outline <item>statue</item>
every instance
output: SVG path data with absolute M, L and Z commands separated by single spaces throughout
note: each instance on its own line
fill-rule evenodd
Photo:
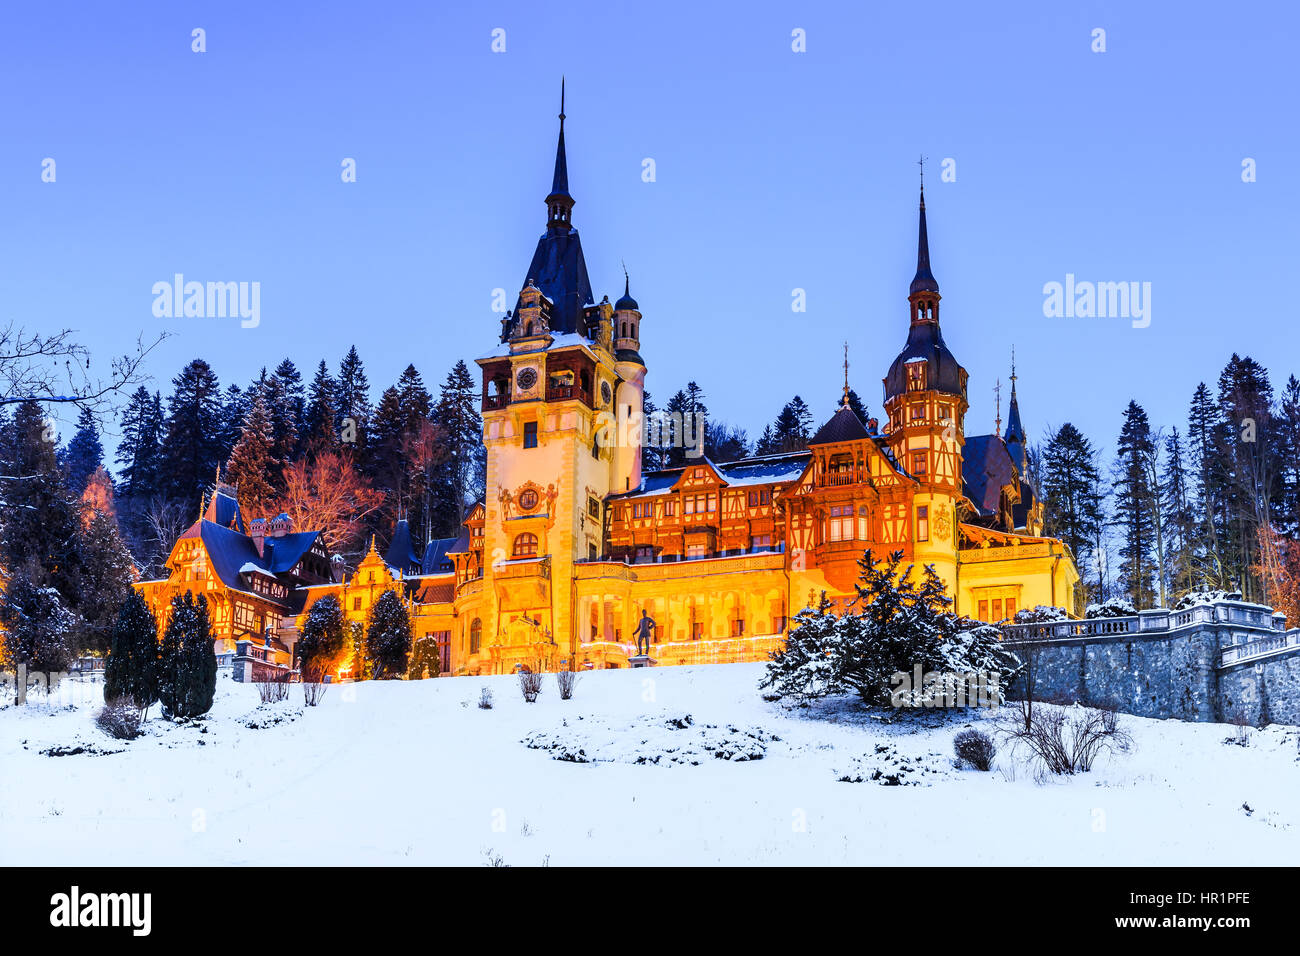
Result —
M 501 488 L 499 494 L 499 501 L 501 502 L 503 511 L 503 520 L 508 520 L 512 517 L 511 513 L 513 504 L 513 496 L 509 489 L 505 488 Z
M 637 649 L 638 656 L 649 656 L 651 640 L 656 625 L 654 620 L 649 617 L 646 610 L 642 608 L 642 616 L 635 629 Z

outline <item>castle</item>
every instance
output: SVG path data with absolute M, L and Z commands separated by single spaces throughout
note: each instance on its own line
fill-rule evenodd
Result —
M 800 451 L 718 464 L 701 455 L 668 470 L 644 471 L 641 438 L 646 362 L 642 355 L 642 313 L 628 283 L 617 302 L 595 299 L 572 214 L 562 111 L 547 217 L 514 309 L 502 320 L 498 344 L 476 361 L 482 370 L 483 437 L 487 452 L 486 499 L 471 508 L 460 535 L 417 550 L 405 521 L 399 521 L 384 556 L 373 547 L 351 575 L 329 556 L 315 532 L 294 532 L 283 518 L 245 526 L 234 489 L 219 483 L 200 520 L 175 543 L 167 579 L 137 585 L 159 611 L 172 594 L 193 588 L 207 592 L 221 651 L 281 667 L 292 666 L 292 645 L 313 601 L 336 594 L 347 618 L 360 623 L 383 590 L 399 589 L 412 613 L 416 636 L 436 639 L 443 674 L 507 673 L 517 668 L 627 667 L 642 611 L 655 620 L 651 657 L 658 665 L 762 660 L 781 646 L 792 614 L 824 592 L 834 599 L 852 598 L 862 552 L 902 551 L 907 563 L 934 565 L 960 613 L 995 622 L 1040 603 L 1076 611 L 1077 570 L 1065 545 L 1042 534 L 1042 507 L 1025 481 L 1026 443 L 1013 376 L 1006 433 L 966 436 L 968 374 L 945 344 L 940 325 L 941 295 L 930 265 L 923 185 L 920 199 L 917 268 L 909 289 L 907 341 L 883 378 L 885 421 L 862 421 L 850 407 L 846 381 L 843 403 Z

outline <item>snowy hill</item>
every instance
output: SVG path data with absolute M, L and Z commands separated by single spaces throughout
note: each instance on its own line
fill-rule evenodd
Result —
M 1135 740 L 1130 752 L 1102 759 L 1092 774 L 1041 781 L 1000 754 L 1001 770 L 985 773 L 953 768 L 951 739 L 966 723 L 986 724 L 988 713 L 969 713 L 936 727 L 882 725 L 846 702 L 824 706 L 818 717 L 763 701 L 756 690 L 762 664 L 590 672 L 579 676 L 574 700 L 561 701 L 551 674 L 537 704 L 523 702 L 516 677 L 352 684 L 331 688 L 319 708 L 304 708 L 297 686 L 286 703 L 260 706 L 256 688 L 220 678 L 215 709 L 199 728 L 150 719 L 146 735 L 128 744 L 110 739 L 93 725 L 101 684 L 66 681 L 53 704 L 0 705 L 0 862 L 8 864 L 511 864 L 1085 864 L 1282 864 L 1300 855 L 1300 766 L 1294 727 L 1251 731 L 1247 748 L 1226 743 L 1235 727 L 1120 717 Z M 495 695 L 493 710 L 477 707 L 484 685 Z

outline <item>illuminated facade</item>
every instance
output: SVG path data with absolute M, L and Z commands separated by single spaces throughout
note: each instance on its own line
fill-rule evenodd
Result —
M 373 550 L 348 578 L 306 539 L 276 548 L 270 576 L 293 592 L 280 603 L 260 600 L 258 560 L 229 569 L 241 592 L 217 606 L 251 602 L 289 648 L 313 600 L 335 592 L 350 620 L 361 621 L 380 590 L 399 588 L 411 609 L 417 637 L 436 636 L 444 674 L 504 673 L 513 670 L 627 666 L 643 609 L 656 621 L 651 657 L 659 665 L 760 660 L 782 645 L 790 615 L 824 591 L 833 598 L 851 597 L 862 551 L 902 551 L 907 563 L 933 564 L 961 613 L 996 622 L 1027 606 L 1050 603 L 1075 613 L 1079 577 L 1066 547 L 1042 532 L 1042 508 L 1025 482 L 1025 438 L 1013 381 L 1009 426 L 1003 435 L 966 436 L 967 374 L 944 343 L 939 320 L 941 296 L 930 267 L 924 196 L 920 205 L 917 272 L 909 290 L 907 343 L 884 377 L 885 422 L 861 421 L 845 401 L 801 451 L 720 464 L 699 456 L 671 470 L 643 472 L 641 436 L 646 364 L 641 354 L 643 315 L 627 284 L 617 302 L 594 298 L 572 213 L 562 112 L 552 188 L 546 198 L 547 220 L 514 309 L 502 320 L 498 344 L 481 358 L 483 435 L 487 451 L 486 499 L 471 510 L 460 536 L 416 550 L 402 521 L 383 559 Z M 209 540 L 200 524 L 179 542 L 168 566 L 183 577 Z M 141 585 L 159 597 L 185 582 L 178 579 Z M 305 560 L 275 572 L 299 545 Z

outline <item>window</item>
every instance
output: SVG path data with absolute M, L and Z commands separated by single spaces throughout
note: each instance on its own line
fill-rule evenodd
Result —
M 764 535 L 756 535 L 751 538 L 751 550 L 765 550 L 770 548 L 771 544 L 771 537 L 769 533 Z
M 665 501 L 663 513 L 665 517 L 675 516 L 676 510 L 676 501 L 671 499 Z
M 707 548 L 705 544 L 688 544 L 686 547 L 686 555 L 687 559 L 695 559 L 704 558 L 708 556 Z
M 599 519 L 600 515 L 600 508 L 599 501 L 594 496 L 590 496 L 588 503 L 588 512 L 591 517 Z
M 917 403 L 911 406 L 911 414 L 910 416 L 912 421 L 925 420 L 925 407 L 923 403 Z
M 907 391 L 919 391 L 924 390 L 926 386 L 925 379 L 925 369 L 926 367 L 924 362 L 918 362 L 907 365 Z
M 636 562 L 640 563 L 653 561 L 654 553 L 652 546 L 637 546 L 635 554 Z
M 593 543 L 589 543 L 589 560 L 594 561 L 598 559 L 598 553 L 597 546 Z
M 479 652 L 481 643 L 482 625 L 481 619 L 475 618 L 472 622 L 469 629 L 469 650 L 470 654 L 475 654 Z
M 912 465 L 911 469 L 912 475 L 918 477 L 926 475 L 927 456 L 925 451 L 921 450 L 911 452 L 911 461 Z
M 834 542 L 854 539 L 854 509 L 852 505 L 845 505 L 841 506 L 832 506 L 830 510 L 830 519 L 828 529 L 828 540 Z
M 916 510 L 917 518 L 917 530 L 916 541 L 929 541 L 928 528 L 928 506 L 918 506 Z
M 530 557 L 536 556 L 537 552 L 538 543 L 536 535 L 531 533 L 521 533 L 514 539 L 513 550 L 513 557 L 517 558 Z
M 745 632 L 745 623 L 743 619 L 738 618 L 731 621 L 731 637 L 742 637 Z
M 748 505 L 752 508 L 766 505 L 770 503 L 771 490 L 762 490 L 758 491 L 750 491 L 748 494 Z
M 1005 613 L 1007 618 L 1014 618 L 1016 611 L 1016 599 L 1012 597 L 1005 598 Z
M 359 611 L 361 609 L 362 599 L 360 596 L 355 596 L 353 599 L 352 609 L 355 611 Z
M 538 446 L 537 421 L 524 422 L 523 448 L 533 448 Z
M 977 615 L 979 620 L 985 622 L 989 621 L 989 602 L 986 600 L 980 600 L 978 603 L 978 611 Z
M 690 621 L 691 639 L 694 640 L 700 640 L 703 636 L 703 622 L 695 620 Z

